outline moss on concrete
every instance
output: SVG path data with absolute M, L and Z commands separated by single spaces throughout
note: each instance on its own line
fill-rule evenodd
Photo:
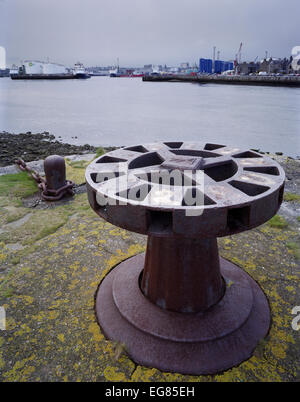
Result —
M 288 227 L 288 223 L 287 222 L 283 217 L 279 215 L 276 215 L 270 219 L 268 223 L 269 226 L 276 228 L 284 228 Z
M 88 162 L 82 161 L 78 161 L 74 162 L 70 161 L 66 158 L 66 175 L 67 179 L 72 181 L 79 185 L 83 183 L 85 183 L 85 167 L 90 163 Z
M 284 197 L 283 196 L 284 201 L 290 202 L 293 201 L 300 202 L 300 195 L 298 194 L 291 193 L 289 192 L 285 192 Z
M 291 250 L 294 255 L 294 257 L 297 259 L 295 260 L 300 260 L 300 247 L 299 243 L 293 242 L 287 242 L 287 246 L 289 250 Z
M 36 185 L 34 181 L 28 173 L 24 172 L 19 173 L 0 176 L 0 197 L 10 197 L 10 199 L 24 197 L 34 194 L 37 190 Z
M 96 150 L 96 157 L 100 157 L 102 155 L 106 152 L 104 148 L 102 147 L 98 147 Z
M 299 223 L 296 218 L 294 223 L 288 226 L 276 227 L 266 224 L 254 230 L 220 239 L 219 244 L 221 255 L 242 267 L 260 284 L 268 297 L 272 314 L 272 326 L 268 337 L 260 343 L 249 360 L 232 369 L 214 376 L 186 376 L 175 373 L 165 373 L 153 368 L 148 368 L 137 365 L 126 355 L 124 346 L 106 340 L 100 330 L 94 314 L 94 297 L 101 280 L 115 265 L 145 249 L 145 237 L 115 227 L 97 217 L 89 207 L 85 193 L 66 204 L 44 210 L 24 208 L 32 214 L 31 218 L 16 230 L 12 229 L 5 234 L 5 240 L 0 241 L 0 305 L 6 308 L 8 330 L 0 332 L 0 381 L 212 381 L 297 381 L 300 377 L 300 344 L 299 333 L 293 330 L 291 324 L 294 317 L 291 312 L 292 308 L 299 304 L 299 264 L 291 244 L 300 244 Z M 8 247 L 19 242 L 23 248 L 15 250 Z M 69 167 L 75 173 L 81 169 Z M 3 214 L 10 213 L 4 209 Z

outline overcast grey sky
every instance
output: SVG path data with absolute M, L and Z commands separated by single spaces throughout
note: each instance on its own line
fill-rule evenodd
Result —
M 119 57 L 121 66 L 130 65 L 141 66 L 149 63 L 175 65 L 187 61 L 191 63 L 198 62 L 199 57 L 212 57 L 212 49 L 214 45 L 221 51 L 221 59 L 233 59 L 241 42 L 243 42 L 242 59 L 252 60 L 257 56 L 263 58 L 266 50 L 274 57 L 290 56 L 292 46 L 300 45 L 300 0 L 217 0 L 209 2 L 208 0 L 47 0 L 0 0 L 0 45 L 6 48 L 8 64 L 25 59 L 35 59 L 44 60 L 48 57 L 53 61 L 69 65 L 79 60 L 86 65 L 113 65 Z

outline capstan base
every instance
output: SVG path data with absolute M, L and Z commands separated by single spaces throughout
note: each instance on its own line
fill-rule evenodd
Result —
M 260 287 L 252 278 L 239 267 L 220 257 L 221 273 L 226 284 L 225 296 L 214 306 L 210 308 L 205 312 L 193 313 L 179 313 L 162 309 L 148 300 L 143 294 L 140 288 L 139 280 L 144 264 L 144 254 L 140 254 L 121 263 L 117 266 L 105 277 L 98 290 L 96 301 L 96 312 L 99 324 L 103 332 L 108 339 L 119 342 L 125 345 L 128 355 L 138 364 L 166 371 L 192 375 L 213 374 L 223 371 L 239 364 L 250 357 L 259 341 L 267 335 L 270 324 L 270 312 L 267 299 Z

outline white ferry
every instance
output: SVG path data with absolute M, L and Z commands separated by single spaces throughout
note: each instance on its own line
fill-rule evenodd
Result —
M 68 68 L 61 64 L 39 61 L 32 60 L 24 61 L 20 67 L 14 65 L 10 71 L 10 75 L 11 79 L 68 79 L 85 78 L 89 78 L 90 76 L 86 71 L 81 63 L 76 63 L 73 70 L 68 69 Z

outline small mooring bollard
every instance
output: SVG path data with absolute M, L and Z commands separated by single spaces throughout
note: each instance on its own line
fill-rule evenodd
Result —
M 58 190 L 66 185 L 66 170 L 65 161 L 63 157 L 56 155 L 52 155 L 47 157 L 44 161 L 44 168 L 47 185 L 48 190 Z
M 19 169 L 26 172 L 30 173 L 33 179 L 37 182 L 38 186 L 41 190 L 41 196 L 44 200 L 49 201 L 57 201 L 67 194 L 72 195 L 74 194 L 73 188 L 75 184 L 72 181 L 66 180 L 66 172 L 65 161 L 63 157 L 56 155 L 51 155 L 46 158 L 44 162 L 44 169 L 46 178 L 43 177 L 38 173 L 27 165 L 20 157 L 15 162 Z
M 253 151 L 211 143 L 168 142 L 137 145 L 124 148 L 107 153 L 91 163 L 86 170 L 86 178 L 89 202 L 98 215 L 113 224 L 131 231 L 149 235 L 146 253 L 135 256 L 119 264 L 105 277 L 98 290 L 96 300 L 96 313 L 101 329 L 107 338 L 125 344 L 130 357 L 139 364 L 164 370 L 186 374 L 214 374 L 237 365 L 251 356 L 258 343 L 267 335 L 270 325 L 270 312 L 267 299 L 259 285 L 245 272 L 236 265 L 220 257 L 218 251 L 217 238 L 251 229 L 267 221 L 278 211 L 283 197 L 285 174 L 280 165 L 270 158 Z
M 73 191 L 74 183 L 70 181 L 66 180 L 66 170 L 65 161 L 63 157 L 56 155 L 51 155 L 46 158 L 44 162 L 44 169 L 45 173 L 46 181 L 42 187 L 42 199 L 49 201 L 56 201 L 60 199 L 67 194 L 73 195 Z

